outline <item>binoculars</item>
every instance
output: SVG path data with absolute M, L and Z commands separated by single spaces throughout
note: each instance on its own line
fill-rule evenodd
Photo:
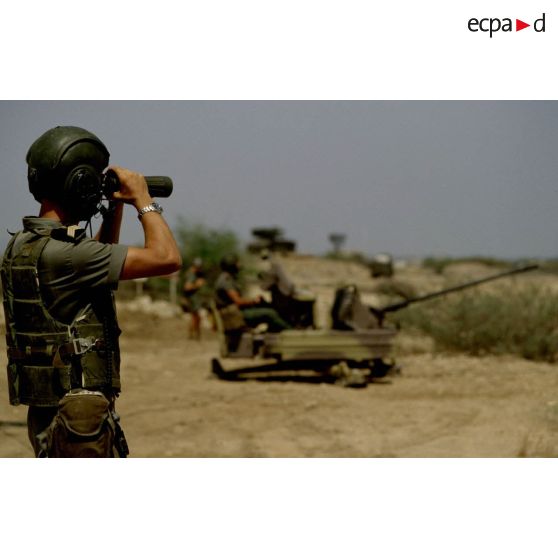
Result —
M 173 189 L 173 183 L 171 178 L 166 176 L 145 176 L 149 193 L 153 197 L 162 198 L 166 198 L 171 196 Z M 109 169 L 105 174 L 103 178 L 102 190 L 105 195 L 114 193 L 120 190 L 120 183 L 117 175 L 113 170 Z

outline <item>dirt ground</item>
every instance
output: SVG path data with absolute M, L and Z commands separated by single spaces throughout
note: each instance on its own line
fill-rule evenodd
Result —
M 117 406 L 133 457 L 558 457 L 558 371 L 555 365 L 535 363 L 512 357 L 474 357 L 433 353 L 427 339 L 417 339 L 401 333 L 394 351 L 403 373 L 358 389 L 343 388 L 326 382 L 314 383 L 308 374 L 297 381 L 223 381 L 210 375 L 210 360 L 218 354 L 217 338 L 206 322 L 202 341 L 187 340 L 188 316 L 163 317 L 120 304 L 123 391 Z M 365 288 L 373 283 L 363 268 L 347 269 L 351 264 L 323 263 L 332 270 L 317 269 L 311 275 L 308 262 L 302 258 L 285 262 L 290 274 L 300 283 L 317 291 L 322 308 L 327 308 L 336 282 L 348 274 Z M 32 457 L 25 426 L 26 406 L 9 407 L 5 373 L 0 374 L 0 457 Z M 5 344 L 0 342 L 0 368 L 5 370 Z M 329 282 L 312 281 L 312 277 L 329 277 Z

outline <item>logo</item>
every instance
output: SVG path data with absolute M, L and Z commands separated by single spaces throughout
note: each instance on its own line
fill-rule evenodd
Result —
M 500 32 L 517 32 L 532 27 L 533 30 L 538 33 L 545 32 L 545 13 L 543 13 L 541 17 L 537 19 L 531 24 L 523 21 L 519 19 L 515 19 L 515 28 L 513 22 L 513 18 L 480 18 L 482 19 L 474 18 L 469 19 L 468 26 L 469 31 L 476 33 L 477 32 L 489 33 L 489 37 L 492 38 L 493 34 Z

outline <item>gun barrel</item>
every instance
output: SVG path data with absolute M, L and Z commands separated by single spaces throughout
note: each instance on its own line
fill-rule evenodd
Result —
M 508 276 L 535 270 L 539 267 L 537 264 L 533 264 L 516 268 L 503 272 L 444 289 L 402 301 L 374 311 L 374 313 L 378 313 L 384 315 L 387 313 L 396 311 L 406 307 L 415 302 L 421 302 L 447 294 L 465 289 L 487 282 L 499 279 Z

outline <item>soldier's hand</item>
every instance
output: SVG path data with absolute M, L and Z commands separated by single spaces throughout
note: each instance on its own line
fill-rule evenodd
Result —
M 147 184 L 143 175 L 139 173 L 117 166 L 108 167 L 117 174 L 120 184 L 120 190 L 113 194 L 113 199 L 122 201 L 122 202 L 134 205 L 138 210 L 148 205 L 153 201 L 149 194 Z

